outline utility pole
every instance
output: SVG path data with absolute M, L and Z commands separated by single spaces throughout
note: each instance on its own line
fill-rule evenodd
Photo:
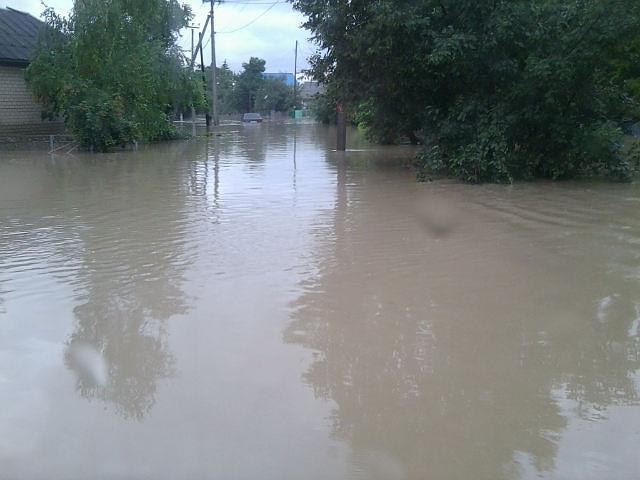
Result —
M 194 105 L 192 103 L 191 108 L 192 132 L 192 136 L 195 137 L 196 133 L 196 114 Z M 188 27 L 191 31 L 191 58 L 195 57 L 194 56 L 194 33 L 195 29 L 200 28 L 196 25 L 189 25 Z M 191 62 L 191 70 L 193 73 L 193 62 Z
M 294 68 L 294 103 L 294 110 L 296 109 L 297 105 L 297 58 L 298 46 L 298 42 L 296 39 L 295 46 Z M 295 117 L 295 112 L 294 115 Z
M 201 68 L 203 84 L 203 88 L 205 93 L 205 101 L 206 99 L 206 93 L 207 85 L 205 71 L 203 53 L 202 44 L 203 34 L 199 33 L 200 56 L 201 64 Z M 207 130 L 209 130 L 211 123 L 211 117 L 207 108 L 206 118 L 206 122 Z
M 336 151 L 346 151 L 346 115 L 342 103 L 339 103 L 336 108 L 337 120 L 337 144 Z
M 186 27 L 191 30 L 191 57 L 193 57 L 194 49 L 194 32 L 197 27 L 198 29 L 198 27 L 194 25 L 190 25 L 190 26 Z
M 207 30 L 210 19 L 209 15 L 207 17 L 203 30 L 199 35 L 199 41 L 195 48 L 195 50 L 193 54 L 192 55 L 190 63 L 191 67 L 193 68 L 195 64 L 195 61 L 199 48 L 201 51 L 202 47 L 202 40 Z
M 214 7 L 214 0 L 210 0 L 211 35 L 211 52 L 212 58 L 211 62 L 212 78 L 212 101 L 213 123 L 214 127 L 219 125 L 219 121 L 217 105 L 217 81 L 216 62 L 215 39 Z

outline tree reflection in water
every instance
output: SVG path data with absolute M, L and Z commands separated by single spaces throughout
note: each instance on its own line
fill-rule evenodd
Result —
M 83 398 L 99 400 L 112 405 L 117 413 L 125 418 L 142 420 L 155 404 L 158 382 L 175 374 L 176 362 L 168 346 L 167 322 L 171 317 L 187 313 L 187 304 L 181 285 L 184 271 L 195 259 L 185 246 L 190 233 L 187 203 L 205 199 L 208 167 L 197 165 L 206 163 L 206 146 L 200 142 L 166 147 L 183 149 L 165 157 L 173 159 L 170 165 L 155 161 L 154 152 L 142 152 L 132 160 L 105 162 L 99 166 L 100 174 L 84 180 L 108 199 L 108 209 L 95 211 L 88 209 L 82 221 L 83 265 L 80 277 L 86 293 L 80 296 L 85 302 L 75 308 L 76 326 L 69 339 L 65 353 L 65 362 L 76 374 L 76 389 Z M 102 385 L 74 355 L 75 349 L 88 348 L 95 350 L 97 360 L 105 363 L 107 379 Z M 110 191 L 106 192 L 98 179 L 107 179 Z M 185 163 L 184 157 L 194 159 Z
M 371 172 L 348 171 L 343 161 L 336 161 L 338 187 L 333 224 L 319 234 L 318 276 L 302 286 L 305 292 L 294 304 L 293 319 L 284 334 L 285 341 L 300 344 L 314 352 L 314 360 L 304 376 L 318 398 L 334 401 L 333 433 L 353 446 L 354 464 L 370 478 L 517 478 L 516 453 L 527 453 L 540 473 L 553 471 L 557 445 L 570 416 L 592 416 L 613 404 L 632 404 L 639 401 L 633 375 L 640 367 L 639 338 L 628 333 L 636 316 L 637 282 L 608 268 L 608 249 L 595 244 L 587 263 L 562 255 L 550 256 L 547 247 L 585 240 L 583 236 L 565 238 L 541 224 L 539 230 L 516 232 L 507 224 L 507 231 L 491 223 L 493 211 L 462 204 L 452 207 L 461 217 L 449 238 L 436 238 L 423 230 L 408 212 L 406 192 L 382 192 L 375 188 L 348 188 L 368 183 L 356 175 L 376 176 Z M 448 194 L 436 187 L 434 198 L 415 187 L 413 197 L 429 202 Z M 602 310 L 601 292 L 609 287 L 619 292 Z M 575 399 L 580 409 L 567 415 L 560 403 Z M 495 204 L 510 205 L 507 192 L 505 198 L 498 197 Z M 615 247 L 632 257 L 628 244 Z M 597 232 L 601 219 L 595 217 L 591 228 Z M 465 186 L 461 193 L 475 195 Z
M 175 360 L 168 349 L 164 322 L 146 317 L 141 305 L 129 306 L 123 301 L 121 305 L 95 307 L 88 303 L 75 309 L 78 324 L 76 330 L 72 335 L 65 354 L 65 361 L 68 366 L 76 371 L 77 377 L 76 387 L 80 395 L 88 399 L 95 398 L 114 405 L 117 412 L 125 418 L 143 419 L 154 405 L 158 381 L 173 375 Z M 85 373 L 74 361 L 72 354 L 74 346 L 89 345 L 104 358 L 108 378 L 104 385 Z

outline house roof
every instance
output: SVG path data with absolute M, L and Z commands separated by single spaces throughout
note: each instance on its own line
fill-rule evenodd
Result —
M 38 38 L 38 33 L 44 23 L 29 14 L 9 8 L 0 8 L 0 64 L 21 65 L 27 65 L 33 56 Z

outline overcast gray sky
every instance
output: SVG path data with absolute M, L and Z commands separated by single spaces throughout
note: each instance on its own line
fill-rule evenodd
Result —
M 266 60 L 266 71 L 271 72 L 293 72 L 295 41 L 299 40 L 298 61 L 298 70 L 308 67 L 307 58 L 314 50 L 313 45 L 307 41 L 310 33 L 300 27 L 305 17 L 292 9 L 290 4 L 283 1 L 274 4 L 269 0 L 228 0 L 215 7 L 216 29 L 219 33 L 216 37 L 216 51 L 218 66 L 226 58 L 232 70 L 239 71 L 242 63 L 248 61 L 249 57 L 256 56 Z M 41 0 L 0 0 L 0 6 L 7 6 L 30 13 L 38 18 L 44 9 Z M 202 0 L 182 0 L 191 6 L 195 15 L 194 23 L 204 25 L 209 9 L 209 4 L 202 4 Z M 45 0 L 45 4 L 52 7 L 59 13 L 68 13 L 72 6 L 74 0 Z M 190 32 L 184 31 L 181 43 L 185 49 L 190 49 Z M 210 63 L 210 45 L 205 50 L 205 63 Z M 233 33 L 224 33 L 247 25 L 257 18 L 255 22 Z

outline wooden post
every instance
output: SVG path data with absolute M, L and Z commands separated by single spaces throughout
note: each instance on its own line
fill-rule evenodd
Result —
M 203 56 L 203 50 L 202 46 L 203 34 L 199 33 L 200 56 L 201 64 L 201 70 L 202 74 L 203 84 L 205 95 L 205 102 L 206 100 L 207 83 L 206 81 L 205 70 Z M 210 130 L 211 122 L 211 117 L 208 110 L 206 113 L 206 122 L 207 132 L 211 131 Z
M 196 112 L 194 107 L 192 104 L 191 109 L 192 129 L 192 136 L 195 137 L 196 135 Z
M 342 104 L 338 104 L 336 109 L 337 115 L 337 144 L 336 151 L 346 151 L 346 115 L 343 108 Z
M 210 0 L 211 36 L 211 50 L 212 90 L 212 103 L 213 125 L 218 127 L 219 121 L 217 103 L 217 81 L 216 60 L 215 37 L 214 8 L 214 0 Z
M 294 90 L 293 94 L 294 112 L 294 119 L 295 117 L 295 111 L 297 108 L 297 58 L 298 46 L 298 42 L 296 39 L 295 47 L 294 68 Z

